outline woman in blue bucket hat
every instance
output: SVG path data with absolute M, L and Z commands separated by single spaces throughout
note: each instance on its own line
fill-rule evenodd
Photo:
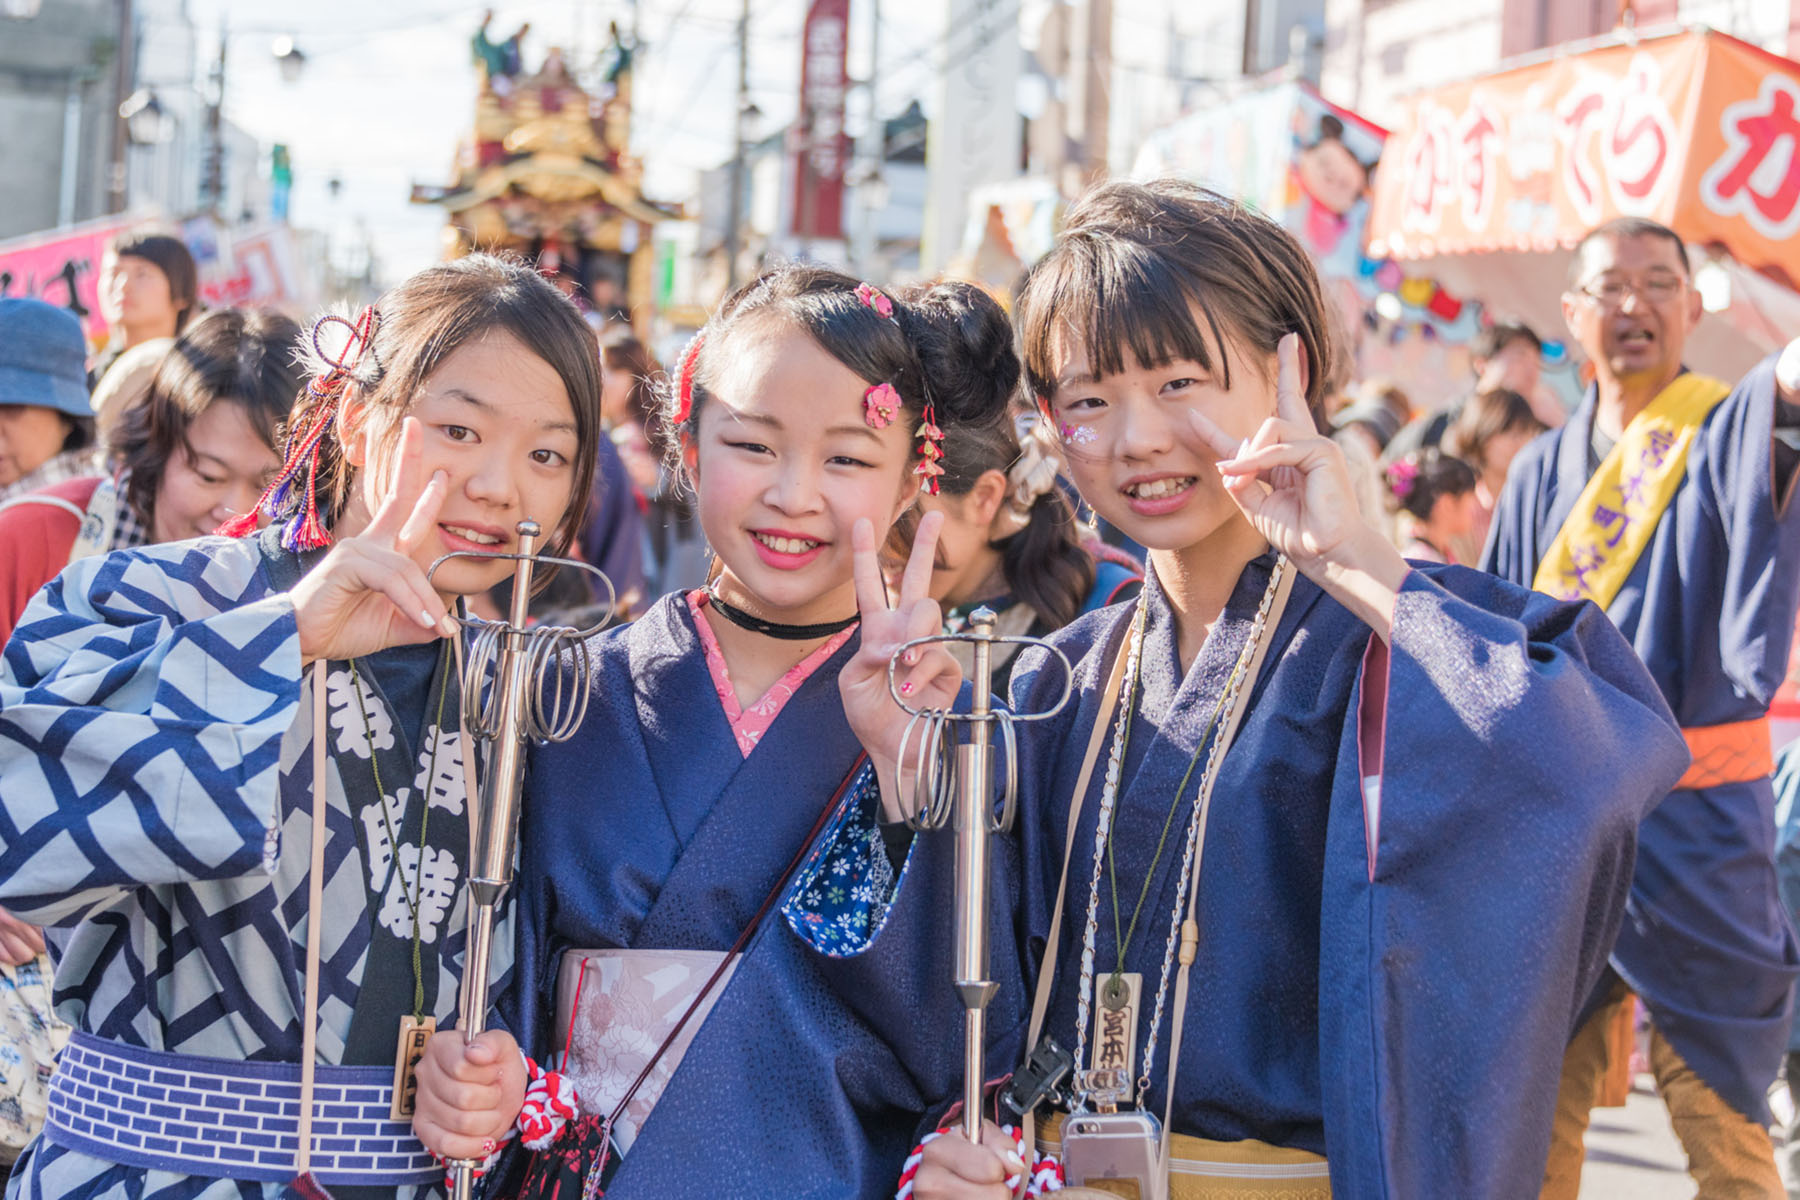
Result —
M 94 421 L 85 373 L 86 344 L 79 319 L 71 311 L 31 298 L 0 298 L 0 500 L 95 471 Z

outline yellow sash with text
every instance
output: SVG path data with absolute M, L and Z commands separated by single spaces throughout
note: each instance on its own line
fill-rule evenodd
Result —
M 1533 588 L 1565 600 L 1590 599 L 1605 609 L 1609 606 L 1650 541 L 1663 514 L 1684 477 L 1689 449 L 1707 415 L 1730 393 L 1727 383 L 1688 372 L 1670 383 L 1630 424 L 1587 484 L 1536 571 Z

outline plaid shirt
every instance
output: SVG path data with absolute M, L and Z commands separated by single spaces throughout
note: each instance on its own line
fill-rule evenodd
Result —
M 109 550 L 127 549 L 149 544 L 151 540 L 149 529 L 126 499 L 130 471 L 121 471 L 114 483 L 117 511 L 113 537 Z
M 61 452 L 11 484 L 0 487 L 0 502 L 70 480 L 105 473 L 99 446 Z

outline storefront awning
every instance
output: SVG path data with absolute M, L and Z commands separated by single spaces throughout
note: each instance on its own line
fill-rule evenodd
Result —
M 1617 216 L 1644 216 L 1670 226 L 1688 243 L 1709 313 L 1690 339 L 1687 360 L 1697 368 L 1732 377 L 1780 345 L 1799 327 L 1800 233 L 1800 65 L 1718 32 L 1696 31 L 1605 45 L 1420 94 L 1389 140 L 1369 222 L 1370 258 L 1390 258 L 1550 333 L 1558 331 L 1570 249 L 1588 229 Z
M 1570 247 L 1587 229 L 1616 216 L 1646 216 L 1672 227 L 1691 245 L 1720 248 L 1736 261 L 1791 287 L 1800 276 L 1800 245 L 1791 240 L 1800 229 L 1800 65 L 1719 32 L 1696 31 L 1596 48 L 1446 87 L 1418 96 L 1389 143 L 1385 170 L 1377 180 L 1369 230 L 1370 254 L 1407 260 L 1499 251 L 1553 251 Z

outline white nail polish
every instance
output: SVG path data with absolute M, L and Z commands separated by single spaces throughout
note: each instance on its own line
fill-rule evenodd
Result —
M 428 610 L 421 609 L 419 615 L 419 619 L 422 625 L 429 630 L 437 627 L 437 623 L 431 616 Z

